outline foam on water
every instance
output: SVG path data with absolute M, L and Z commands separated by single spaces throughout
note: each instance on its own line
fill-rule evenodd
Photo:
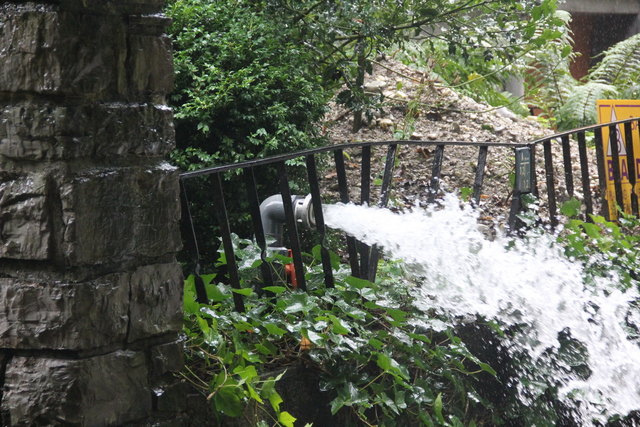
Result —
M 388 256 L 402 260 L 408 270 L 419 282 L 417 304 L 424 309 L 435 309 L 450 319 L 480 316 L 495 320 L 504 325 L 527 325 L 527 334 L 512 346 L 528 352 L 533 359 L 541 362 L 560 348 L 559 333 L 568 333 L 586 348 L 591 375 L 586 379 L 567 373 L 567 366 L 556 366 L 557 379 L 563 384 L 560 394 L 562 398 L 571 398 L 584 425 L 597 421 L 602 422 L 612 415 L 623 415 L 640 408 L 640 347 L 629 339 L 625 327 L 625 318 L 634 313 L 629 303 L 638 298 L 637 290 L 622 292 L 615 286 L 618 279 L 615 275 L 585 285 L 583 267 L 567 258 L 553 235 L 545 234 L 521 240 L 499 237 L 490 242 L 478 229 L 477 216 L 471 208 L 461 208 L 457 197 L 450 195 L 444 200 L 444 209 L 416 209 L 412 212 L 397 214 L 385 209 L 352 205 L 329 205 L 325 207 L 325 220 L 328 226 L 341 229 L 368 244 L 381 246 Z

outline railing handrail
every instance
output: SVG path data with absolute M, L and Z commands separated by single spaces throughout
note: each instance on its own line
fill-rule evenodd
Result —
M 330 145 L 303 150 L 291 153 L 280 154 L 258 159 L 248 160 L 236 163 L 209 167 L 193 171 L 184 172 L 180 174 L 181 178 L 191 178 L 199 176 L 204 176 L 236 169 L 260 166 L 307 156 L 352 148 L 358 148 L 378 146 L 387 146 L 392 144 L 401 145 L 421 145 L 436 146 L 440 145 L 453 146 L 477 146 L 500 147 L 511 147 L 528 146 L 532 144 L 514 142 L 508 143 L 504 142 L 482 142 L 415 140 L 382 140 L 378 141 L 364 141 Z
M 639 117 L 633 117 L 635 118 L 630 118 L 616 121 L 586 126 L 578 128 L 565 131 L 555 134 L 537 139 L 525 145 L 536 145 L 542 143 L 547 140 L 560 138 L 583 132 L 586 132 L 607 127 L 614 125 L 624 124 L 633 122 L 638 121 Z
M 562 165 L 564 180 L 563 196 L 573 197 L 578 187 L 582 192 L 584 203 L 584 218 L 589 221 L 594 212 L 593 174 L 589 171 L 593 154 L 587 155 L 586 132 L 594 131 L 595 157 L 602 212 L 611 212 L 609 208 L 616 205 L 626 209 L 629 204 L 633 214 L 640 215 L 638 197 L 635 191 L 630 191 L 631 204 L 625 202 L 629 197 L 623 197 L 623 177 L 634 189 L 638 177 L 634 152 L 634 136 L 640 126 L 640 118 L 630 118 L 607 123 L 592 125 L 544 136 L 530 142 L 490 142 L 403 140 L 361 141 L 319 147 L 230 164 L 205 168 L 180 174 L 181 185 L 190 177 L 213 176 L 210 187 L 213 194 L 213 208 L 216 214 L 228 263 L 230 284 L 233 289 L 240 287 L 223 187 L 223 172 L 242 169 L 256 240 L 264 255 L 267 248 L 261 217 L 254 168 L 274 164 L 277 168 L 279 190 L 283 202 L 285 225 L 288 233 L 297 285 L 301 289 L 306 289 L 300 242 L 287 173 L 286 161 L 304 157 L 312 204 L 316 220 L 315 227 L 321 242 L 325 240 L 325 228 L 321 206 L 323 202 L 319 184 L 315 155 L 333 152 L 340 202 L 350 202 L 344 156 L 347 149 L 360 149 L 360 203 L 371 203 L 371 171 L 372 147 L 387 146 L 387 153 L 377 206 L 383 207 L 387 205 L 398 146 L 420 146 L 435 147 L 431 164 L 431 179 L 428 185 L 427 203 L 434 203 L 439 191 L 445 149 L 452 146 L 476 148 L 478 153 L 471 199 L 476 205 L 480 203 L 489 147 L 509 148 L 514 150 L 515 185 L 511 194 L 511 203 L 507 224 L 510 230 L 517 230 L 520 226 L 519 214 L 524 208 L 521 195 L 528 193 L 538 197 L 537 147 L 542 146 L 546 203 L 551 228 L 558 225 L 558 212 L 560 181 L 554 171 L 554 141 L 562 148 Z M 374 281 L 379 253 L 378 248 L 356 241 L 347 235 L 347 246 L 352 275 Z M 194 241 L 195 274 L 198 275 L 200 257 L 184 185 L 182 191 L 184 208 L 190 227 L 189 233 Z M 322 263 L 326 286 L 333 286 L 331 262 L 326 248 L 321 245 Z M 578 149 L 580 172 L 578 177 L 573 170 L 572 135 Z M 269 267 L 264 262 L 261 268 L 266 287 L 274 283 Z M 628 153 L 626 160 L 622 160 L 618 148 L 620 131 L 624 137 L 621 142 Z M 203 284 L 197 282 L 198 299 L 201 303 L 207 300 Z M 234 303 L 238 311 L 243 311 L 243 298 L 234 292 Z M 604 152 L 607 141 L 610 145 L 611 157 Z M 629 196 L 628 187 L 625 183 L 624 192 Z M 609 129 L 606 139 L 604 129 Z M 609 188 L 612 181 L 616 188 Z
M 387 146 L 391 144 L 404 145 L 417 145 L 436 146 L 441 145 L 450 146 L 501 147 L 514 148 L 538 145 L 546 141 L 563 137 L 582 132 L 586 132 L 609 126 L 630 123 L 639 119 L 637 118 L 630 118 L 607 123 L 591 125 L 542 137 L 530 142 L 486 142 L 452 141 L 414 140 L 390 140 L 368 141 L 358 141 L 312 148 L 291 153 L 280 154 L 257 159 L 246 160 L 241 162 L 203 168 L 198 170 L 182 172 L 180 178 L 185 179 L 225 172 L 232 170 L 258 166 L 324 153 L 352 148 L 357 148 L 379 146 Z

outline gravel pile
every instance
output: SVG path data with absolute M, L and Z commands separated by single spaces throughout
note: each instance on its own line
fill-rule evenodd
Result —
M 384 95 L 384 105 L 365 126 L 356 133 L 352 132 L 352 113 L 336 106 L 326 118 L 325 131 L 334 145 L 349 142 L 406 139 L 429 141 L 499 142 L 504 143 L 529 142 L 554 133 L 540 125 L 535 117 L 523 118 L 503 107 L 497 109 L 475 101 L 429 79 L 425 73 L 391 60 L 376 64 L 365 84 L 365 90 L 372 96 Z M 397 165 L 394 172 L 390 205 L 398 209 L 425 204 L 430 191 L 431 173 L 435 147 L 421 146 L 399 146 Z M 514 153 L 512 148 L 489 148 L 481 199 L 481 218 L 488 222 L 503 222 L 508 213 L 512 192 Z M 478 147 L 445 147 L 439 194 L 472 187 L 476 171 Z M 360 192 L 360 151 L 348 153 L 347 163 L 351 200 L 358 201 Z M 372 172 L 372 200 L 376 200 L 383 172 L 386 148 L 381 147 L 373 149 Z M 560 203 L 568 198 L 565 187 L 561 147 L 559 141 L 553 145 L 555 179 Z M 539 146 L 537 153 L 538 188 L 542 196 L 546 191 L 542 150 Z M 572 151 L 576 197 L 581 198 L 580 174 L 577 148 Z M 335 172 L 331 171 L 326 174 L 323 184 L 326 190 L 337 192 Z M 597 184 L 595 154 L 592 149 L 589 154 L 592 186 Z M 541 196 L 542 214 L 546 209 L 545 197 Z

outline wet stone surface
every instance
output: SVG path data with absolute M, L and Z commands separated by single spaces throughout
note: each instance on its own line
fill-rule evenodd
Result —
M 90 157 L 99 158 L 121 156 L 125 154 L 146 157 L 166 155 L 173 148 L 174 134 L 171 109 L 163 105 L 111 103 L 107 104 L 89 104 L 64 106 L 48 103 L 41 104 L 25 102 L 0 107 L 0 157 L 16 160 L 61 160 Z
M 127 340 L 133 342 L 151 337 L 176 332 L 181 326 L 181 270 L 176 263 L 140 267 L 134 271 L 107 275 L 90 281 L 73 282 L 52 280 L 48 282 L 0 278 L 0 299 L 4 307 L 0 314 L 0 348 L 83 351 L 118 346 Z M 160 375 L 178 370 L 183 363 L 181 343 L 172 343 L 153 348 L 153 368 Z
M 58 170 L 43 170 L 30 173 L 2 173 L 3 180 L 0 184 L 0 219 L 0 257 L 14 259 L 45 260 L 54 257 L 64 265 L 73 266 L 88 264 L 120 262 L 135 257 L 158 257 L 176 252 L 181 246 L 178 224 L 180 217 L 180 210 L 177 202 L 179 195 L 176 169 L 163 162 L 152 162 L 145 167 L 97 168 L 84 169 L 75 173 Z
M 130 328 L 128 341 L 133 342 L 148 337 L 180 330 L 182 326 L 182 272 L 180 266 L 175 263 L 149 266 L 139 269 L 131 275 L 130 280 L 131 291 L 130 314 Z M 174 346 L 172 352 L 165 348 L 164 357 L 164 369 L 171 370 L 183 362 L 181 358 L 173 358 L 181 356 Z
M 13 357 L 6 368 L 4 391 L 2 402 L 5 418 L 2 425 L 120 425 L 150 416 L 152 401 L 147 379 L 147 369 L 144 352 L 118 351 L 102 356 L 77 360 L 70 360 L 46 358 Z
M 0 258 L 10 258 L 42 260 L 48 259 L 50 254 L 50 240 L 51 230 L 49 220 L 49 213 L 46 207 L 46 196 L 47 178 L 46 174 L 37 175 L 15 174 L 0 171 Z
M 175 144 L 172 113 L 164 100 L 173 83 L 170 43 L 164 32 L 169 20 L 161 14 L 163 0 L 44 0 L 40 2 L 10 1 L 0 2 L 0 304 L 0 425 L 168 425 L 182 419 L 181 393 L 174 374 L 183 364 L 181 344 L 174 341 L 181 328 L 182 275 L 174 256 L 181 246 L 179 231 L 180 208 L 177 171 L 162 160 Z M 153 389 L 160 384 L 165 391 L 161 400 Z
M 123 273 L 88 282 L 72 283 L 51 282 L 47 283 L 26 281 L 11 279 L 0 279 L 0 299 L 4 307 L 0 315 L 0 347 L 20 349 L 67 349 L 71 350 L 88 349 L 117 344 L 125 339 L 127 330 L 129 302 L 128 275 Z
M 66 11 L 54 5 L 20 4 L 5 4 L 0 7 L 0 20 L 4 23 L 0 28 L 0 63 L 4 64 L 0 77 L 0 92 L 33 92 L 42 94 L 73 95 L 96 100 L 107 100 L 154 99 L 161 98 L 170 90 L 173 82 L 169 40 L 159 34 L 150 37 L 145 34 L 129 34 L 127 20 L 124 16 L 105 14 L 82 13 L 78 10 Z M 161 25 L 148 25 L 154 29 L 162 29 L 168 21 L 159 14 L 156 19 Z M 91 34 L 91 37 L 78 37 L 78 34 Z
M 176 170 L 164 162 L 144 168 L 98 168 L 87 170 L 64 179 L 60 188 L 63 230 L 60 237 L 62 254 L 67 265 L 77 265 L 122 262 L 132 258 L 155 258 L 177 252 L 181 246 L 178 224 L 180 217 L 180 209 L 178 204 L 179 190 Z

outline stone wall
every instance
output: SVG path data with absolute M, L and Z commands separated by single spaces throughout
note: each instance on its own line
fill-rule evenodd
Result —
M 172 115 L 164 100 L 172 85 L 170 42 L 163 34 L 168 22 L 160 13 L 163 0 L 42 0 L 38 2 L 3 1 L 0 6 L 0 425 L 183 425 L 184 391 L 174 374 L 182 365 L 182 349 L 177 335 L 181 327 L 181 272 L 174 255 L 180 249 L 177 171 L 162 160 L 174 144 Z

